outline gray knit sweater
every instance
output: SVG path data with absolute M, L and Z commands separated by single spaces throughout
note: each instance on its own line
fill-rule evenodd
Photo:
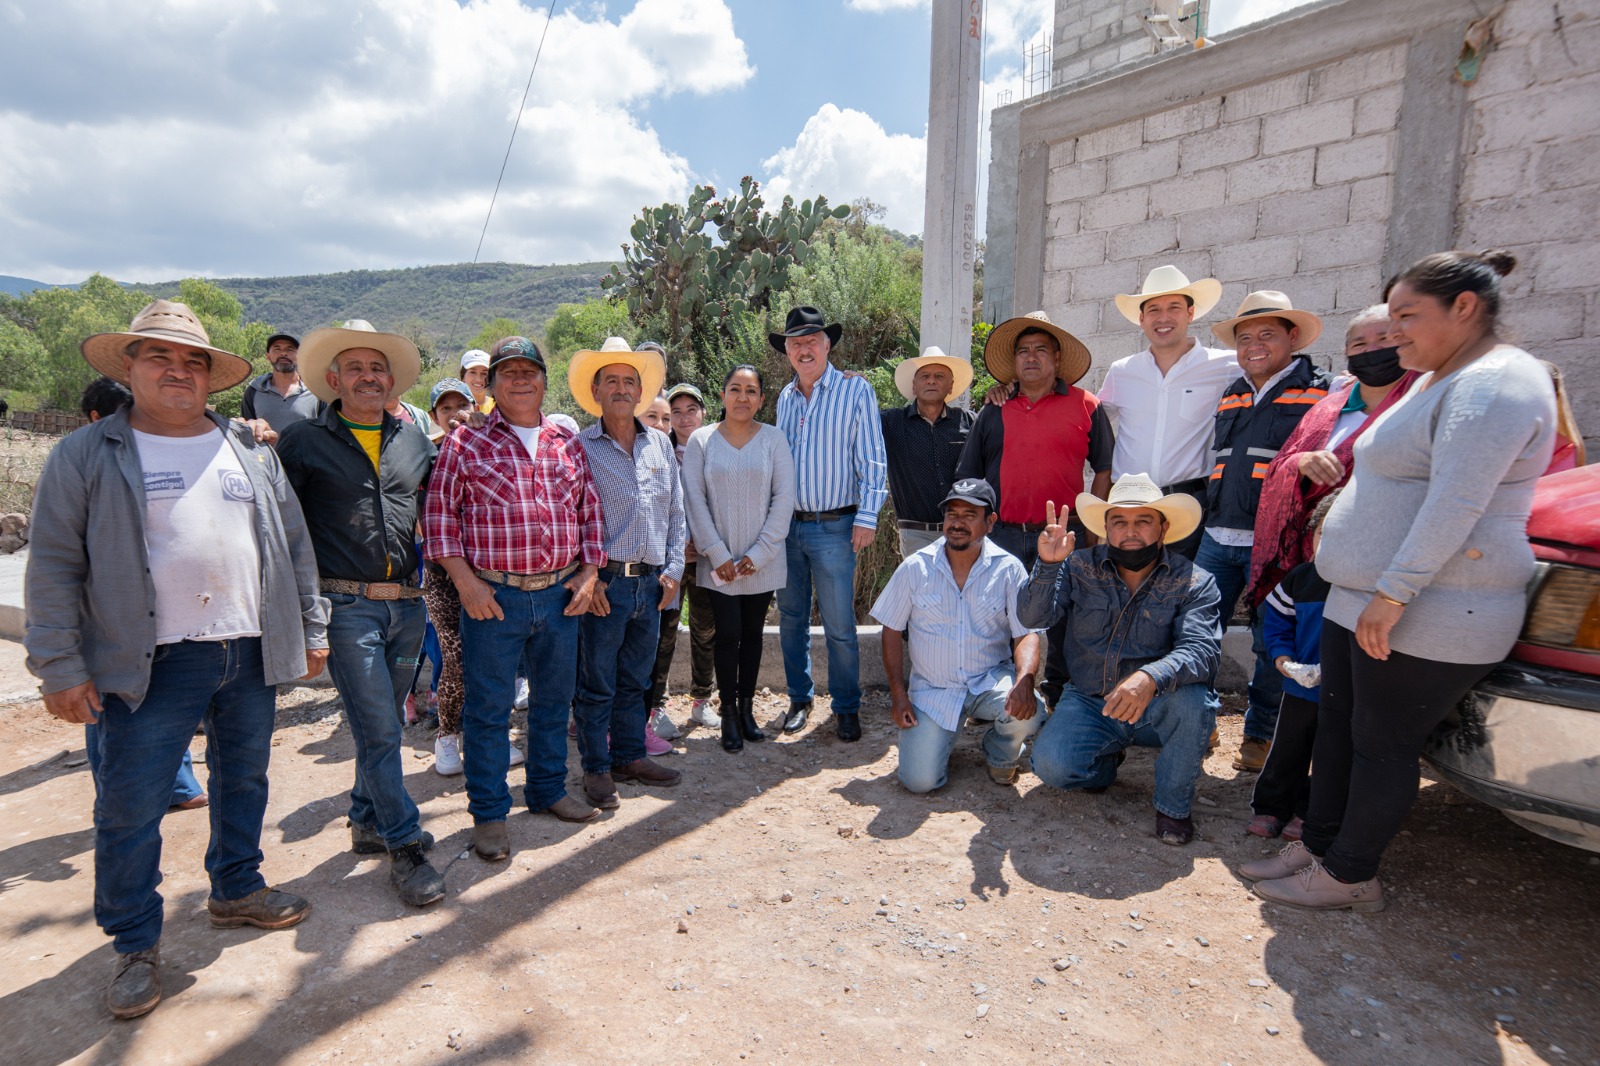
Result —
M 791 454 L 785 435 L 772 425 L 758 424 L 758 432 L 741 448 L 735 448 L 713 423 L 696 430 L 689 439 L 682 459 L 686 507 L 693 542 L 700 556 L 695 579 L 700 587 L 735 596 L 773 591 L 786 585 L 786 537 L 795 507 L 795 477 Z M 757 569 L 755 573 L 718 586 L 713 575 L 716 566 L 748 556 Z
M 1534 560 L 1526 533 L 1535 482 L 1551 461 L 1556 413 L 1553 388 L 1548 372 L 1525 351 L 1503 344 L 1443 379 L 1428 375 L 1357 440 L 1352 478 L 1327 517 L 1316 562 L 1319 573 L 1332 584 L 1324 616 L 1351 631 L 1376 590 L 1409 605 L 1389 637 L 1392 650 L 1432 661 L 1468 664 L 1493 663 L 1505 658 L 1520 631 Z

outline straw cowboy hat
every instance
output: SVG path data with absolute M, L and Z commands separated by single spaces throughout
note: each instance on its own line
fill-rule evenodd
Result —
M 641 384 L 640 400 L 635 409 L 636 416 L 648 409 L 662 390 L 666 373 L 665 363 L 660 354 L 652 350 L 634 351 L 622 337 L 608 337 L 598 350 L 584 349 L 574 354 L 569 365 L 568 382 L 572 395 L 584 410 L 598 417 L 603 412 L 594 397 L 592 386 L 595 375 L 605 366 L 619 364 L 633 367 L 639 375 Z
M 337 399 L 337 391 L 327 383 L 327 375 L 338 355 L 347 350 L 361 348 L 377 350 L 385 356 L 394 382 L 390 396 L 402 394 L 415 384 L 421 369 L 420 353 L 412 341 L 398 334 L 379 332 L 367 320 L 353 319 L 340 326 L 313 330 L 305 339 L 299 351 L 300 374 L 307 388 L 323 402 L 330 403 Z
M 125 385 L 129 384 L 126 356 L 129 345 L 133 342 L 146 339 L 161 340 L 205 350 L 212 356 L 209 393 L 214 394 L 227 390 L 248 378 L 252 372 L 251 362 L 234 354 L 212 346 L 207 332 L 192 310 L 185 304 L 158 299 L 145 306 L 132 320 L 129 331 L 91 335 L 81 343 L 80 349 L 87 362 L 104 376 Z
M 985 344 L 984 357 L 989 373 L 1000 383 L 1009 383 L 1015 379 L 1014 358 L 1016 343 L 1019 335 L 1029 329 L 1041 330 L 1053 336 L 1059 345 L 1056 376 L 1070 385 L 1081 379 L 1091 366 L 1091 356 L 1086 346 L 1066 330 L 1052 323 L 1043 310 L 1006 320 L 992 330 Z
M 1163 542 L 1170 544 L 1180 541 L 1192 534 L 1200 525 L 1203 515 L 1201 506 L 1195 498 L 1187 494 L 1163 495 L 1160 488 L 1144 473 L 1126 474 L 1115 483 L 1107 499 L 1103 500 L 1086 492 L 1077 496 L 1073 509 L 1086 528 L 1097 537 L 1105 538 L 1105 513 L 1112 508 L 1149 508 L 1159 511 L 1167 519 L 1168 529 Z
M 941 365 L 949 368 L 953 376 L 952 386 L 945 398 L 947 404 L 968 390 L 973 380 L 974 372 L 968 359 L 946 355 L 940 347 L 931 346 L 920 356 L 904 360 L 895 368 L 895 383 L 898 390 L 907 400 L 915 401 L 913 383 L 916 373 L 925 365 Z
M 1210 312 L 1221 298 L 1223 286 L 1217 280 L 1208 278 L 1192 282 L 1175 266 L 1164 265 L 1154 269 L 1145 277 L 1141 293 L 1115 296 L 1115 303 L 1122 315 L 1135 325 L 1140 324 L 1140 311 L 1145 302 L 1158 297 L 1174 295 L 1186 295 L 1193 303 L 1194 317 L 1199 318 Z
M 1236 347 L 1234 338 L 1237 325 L 1246 320 L 1259 317 L 1274 317 L 1283 319 L 1298 327 L 1299 337 L 1291 351 L 1300 351 L 1310 346 L 1320 335 L 1323 326 L 1320 317 L 1308 311 L 1294 309 L 1288 297 L 1280 291 L 1264 290 L 1248 294 L 1243 301 L 1236 316 L 1213 325 L 1212 330 L 1215 336 L 1230 348 Z
M 787 312 L 784 333 L 768 333 L 769 342 L 777 352 L 786 353 L 786 338 L 800 336 L 821 332 L 827 335 L 831 347 L 836 346 L 842 334 L 842 326 L 838 324 L 825 324 L 825 315 L 815 307 L 799 306 Z

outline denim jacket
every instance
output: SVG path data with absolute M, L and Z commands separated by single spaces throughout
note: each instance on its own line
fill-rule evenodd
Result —
M 1135 671 L 1143 671 L 1154 680 L 1159 694 L 1169 693 L 1181 684 L 1213 684 L 1220 660 L 1221 629 L 1218 588 L 1213 576 L 1176 553 L 1166 549 L 1137 592 L 1131 593 L 1102 545 L 1073 552 L 1064 564 L 1038 562 L 1018 598 L 1018 618 L 1029 628 L 1044 629 L 1067 617 L 1064 652 L 1072 685 L 1087 694 L 1102 697 Z

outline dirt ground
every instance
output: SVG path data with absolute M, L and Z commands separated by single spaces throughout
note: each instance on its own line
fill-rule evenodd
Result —
M 1150 751 L 1133 752 L 1108 795 L 1057 794 L 1026 774 L 1015 788 L 989 782 L 971 730 L 953 756 L 951 784 L 933 797 L 910 796 L 896 784 L 894 738 L 882 694 L 868 698 L 861 743 L 841 745 L 820 715 L 804 734 L 725 755 L 709 730 L 691 730 L 669 761 L 686 775 L 675 790 L 622 789 L 622 809 L 582 827 L 514 811 L 511 861 L 490 865 L 471 855 L 462 780 L 434 775 L 428 734 L 408 729 L 408 777 L 451 891 L 445 902 L 420 912 L 400 906 L 387 882 L 387 861 L 351 855 L 344 820 L 352 747 L 331 689 L 295 689 L 282 695 L 264 846 L 267 878 L 314 901 L 310 919 L 288 932 L 212 931 L 204 917 L 206 815 L 177 811 L 165 821 L 164 1003 L 143 1020 L 115 1023 L 102 1006 L 113 951 L 92 920 L 91 788 L 79 732 L 51 720 L 28 694 L 15 644 L 0 653 L 0 700 L 12 742 L 0 755 L 0 1026 L 5 1064 L 110 1063 L 782 1062 L 907 1063 L 1600 1063 L 1600 1000 L 1593 955 L 1600 938 L 1600 858 L 1535 837 L 1444 786 L 1430 783 L 1384 867 L 1390 909 L 1379 915 L 1309 915 L 1262 904 L 1229 871 L 1271 847 L 1242 833 L 1251 780 L 1228 767 L 1241 719 L 1223 718 L 1223 747 L 1208 760 L 1196 812 L 1202 838 L 1180 850 L 1153 839 Z M 757 716 L 772 722 L 783 704 L 768 697 Z

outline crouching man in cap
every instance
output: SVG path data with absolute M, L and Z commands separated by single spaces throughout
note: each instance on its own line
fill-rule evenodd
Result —
M 327 405 L 318 416 L 285 427 L 277 451 L 305 514 L 317 555 L 322 591 L 333 605 L 327 634 L 333 652 L 330 667 L 356 747 L 355 772 L 348 816 L 354 853 L 390 855 L 390 879 L 403 903 L 421 907 L 444 898 L 444 879 L 425 857 L 433 837 L 420 829 L 419 809 L 406 791 L 401 746 L 405 704 L 415 673 L 427 621 L 414 536 L 436 451 L 423 430 L 386 412 L 389 397 L 410 388 L 421 369 L 416 345 L 401 335 L 377 332 L 364 320 L 351 320 L 342 328 L 316 330 L 307 337 L 301 355 L 308 387 Z
M 1028 576 L 1015 556 L 999 548 L 987 537 L 996 520 L 994 490 L 982 479 L 957 480 L 943 501 L 943 538 L 913 553 L 898 567 L 870 612 L 883 626 L 883 658 L 891 692 L 891 714 L 899 729 L 899 779 L 911 792 L 926 793 L 946 784 L 949 757 L 964 719 L 993 722 L 982 741 L 991 779 L 1005 786 L 1015 781 L 1026 741 L 1039 731 L 1046 707 L 1034 687 L 1040 659 L 1040 635 L 1019 621 L 1017 597 Z M 912 666 L 909 693 L 903 678 L 906 632 L 913 632 L 917 654 Z
M 212 884 L 207 907 L 214 927 L 287 928 L 310 913 L 306 899 L 268 887 L 258 868 L 277 685 L 320 673 L 326 659 L 327 602 L 318 595 L 316 558 L 300 508 L 271 449 L 205 407 L 207 396 L 239 384 L 251 372 L 248 361 L 211 346 L 204 328 L 186 305 L 158 300 L 136 315 L 129 332 L 94 335 L 82 343 L 83 356 L 101 373 L 130 387 L 133 403 L 69 435 L 51 454 L 38 483 L 26 580 L 26 644 L 29 670 L 39 677 L 47 711 L 68 723 L 98 722 L 99 764 L 95 810 L 95 916 L 118 952 L 107 1002 L 116 1018 L 133 1018 L 152 1010 L 161 999 L 159 944 L 163 922 L 159 830 L 179 765 L 199 725 L 207 735 L 211 834 L 204 862 Z
M 1159 747 L 1155 768 L 1156 833 L 1161 842 L 1179 847 L 1192 839 L 1191 804 L 1218 706 L 1212 686 L 1220 659 L 1221 628 L 1215 579 L 1169 547 L 1191 534 L 1202 517 L 1199 503 L 1187 494 L 1164 495 L 1145 473 L 1124 476 L 1105 500 L 1081 493 L 1072 509 L 1103 543 L 1078 552 L 1051 500 L 1047 509 L 1047 527 L 1038 538 L 1038 561 L 1017 602 L 1021 623 L 1040 629 L 1066 618 L 1065 652 L 1071 677 L 1052 715 L 1036 739 L 1030 765 L 1044 783 L 1099 794 L 1113 782 L 1127 746 Z

